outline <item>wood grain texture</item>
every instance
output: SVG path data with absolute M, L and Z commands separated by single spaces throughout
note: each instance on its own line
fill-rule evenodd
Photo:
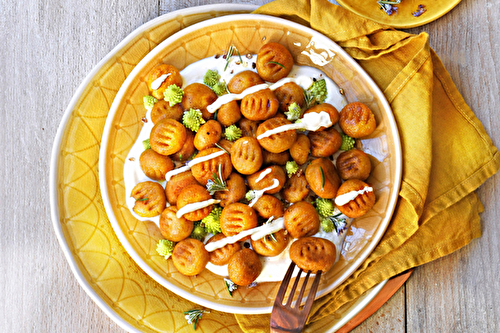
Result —
M 146 2 L 126 0 L 109 1 L 42 0 L 3 0 L 0 6 L 0 39 L 3 45 L 0 49 L 0 121 L 3 127 L 0 133 L 0 148 L 4 155 L 0 162 L 0 211 L 1 215 L 0 262 L 0 332 L 123 332 L 86 294 L 76 281 L 57 242 L 50 219 L 48 175 L 52 144 L 64 111 L 77 87 L 91 70 L 109 51 L 138 26 L 164 13 L 188 7 L 221 2 L 216 0 Z M 483 236 L 466 247 L 446 257 L 416 269 L 404 288 L 399 290 L 378 312 L 351 332 L 500 332 L 500 231 L 496 224 L 500 217 L 500 175 L 497 174 L 477 191 L 485 207 L 482 217 Z M 499 70 L 496 64 L 500 63 L 500 0 L 477 1 L 464 0 L 453 11 L 437 21 L 408 31 L 415 33 L 426 31 L 430 36 L 430 44 L 437 52 L 463 96 L 481 121 L 495 144 L 500 147 L 500 97 Z M 270 1 L 248 0 L 235 2 L 260 5 Z

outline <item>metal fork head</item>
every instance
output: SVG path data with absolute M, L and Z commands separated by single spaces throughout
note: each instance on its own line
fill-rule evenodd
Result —
M 300 280 L 300 277 L 303 271 L 300 269 L 285 304 L 283 303 L 284 301 L 285 295 L 295 267 L 295 263 L 292 262 L 289 267 L 279 289 L 276 297 L 271 315 L 271 331 L 276 333 L 281 332 L 301 332 L 306 322 L 314 300 L 317 289 L 319 284 L 322 271 L 317 272 L 309 292 L 306 303 L 301 310 L 300 306 L 307 286 L 307 284 L 311 272 L 307 272 L 298 296 L 294 303 L 293 300 L 294 296 Z

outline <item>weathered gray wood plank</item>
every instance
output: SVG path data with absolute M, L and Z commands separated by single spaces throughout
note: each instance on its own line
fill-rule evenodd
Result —
M 408 332 L 500 332 L 500 256 L 500 232 L 498 225 L 500 214 L 499 201 L 500 175 L 497 174 L 478 190 L 479 198 L 486 208 L 482 216 L 482 237 L 474 241 L 468 246 L 446 257 L 418 268 L 407 284 L 407 300 Z M 499 84 L 500 72 L 497 65 L 500 61 L 499 35 L 495 33 L 500 30 L 498 1 L 483 2 L 464 0 L 451 12 L 439 20 L 422 27 L 410 30 L 415 33 L 426 30 L 430 36 L 430 44 L 437 52 L 466 101 L 481 121 L 496 146 L 500 146 L 500 118 L 497 113 L 500 107 Z
M 86 294 L 77 282 L 70 269 L 56 240 L 50 217 L 48 177 L 51 147 L 64 111 L 77 87 L 87 74 L 113 47 L 138 26 L 158 15 L 158 3 L 125 0 L 115 1 L 19 1 L 5 0 L 0 5 L 1 75 L 0 103 L 2 128 L 1 133 L 1 149 L 4 155 L 0 162 L 1 230 L 0 246 L 1 250 L 1 309 L 0 332 L 122 332 Z

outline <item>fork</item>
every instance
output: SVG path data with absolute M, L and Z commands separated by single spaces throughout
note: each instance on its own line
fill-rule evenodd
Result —
M 272 333 L 279 333 L 288 332 L 297 333 L 301 332 L 304 327 L 313 303 L 320 280 L 322 271 L 317 272 L 308 295 L 306 303 L 302 309 L 300 307 L 302 299 L 304 295 L 308 280 L 311 272 L 307 272 L 298 296 L 293 306 L 292 301 L 300 279 L 300 277 L 303 271 L 300 269 L 290 292 L 286 304 L 283 304 L 284 298 L 296 264 L 292 262 L 289 267 L 279 289 L 272 309 L 270 327 Z

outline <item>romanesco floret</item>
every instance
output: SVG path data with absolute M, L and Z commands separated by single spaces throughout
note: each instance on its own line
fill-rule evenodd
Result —
M 347 151 L 353 148 L 354 148 L 355 143 L 355 139 L 345 134 L 341 134 L 342 142 L 340 148 L 342 150 Z
M 181 103 L 184 92 L 181 88 L 174 84 L 171 84 L 164 92 L 164 97 L 165 101 L 169 102 L 169 104 L 171 107 L 179 103 Z
M 234 124 L 229 126 L 225 129 L 225 138 L 230 141 L 235 141 L 240 138 L 241 138 L 242 134 L 242 130 L 235 125 Z
M 209 215 L 201 220 L 201 221 L 204 225 L 207 232 L 215 235 L 216 234 L 221 232 L 220 219 L 221 214 L 222 210 L 222 207 L 216 206 L 215 206 Z
M 287 161 L 285 167 L 286 170 L 289 177 L 290 177 L 297 172 L 299 168 L 296 162 L 294 161 Z
M 290 104 L 288 108 L 288 111 L 284 113 L 286 115 L 288 120 L 293 121 L 294 121 L 300 118 L 301 116 L 302 111 L 300 105 L 299 105 L 295 102 L 294 102 Z
M 219 75 L 217 70 L 214 70 L 208 69 L 205 75 L 203 80 L 204 84 L 205 84 L 211 88 L 212 88 L 218 83 L 220 79 L 220 75 Z
M 203 119 L 202 114 L 200 110 L 191 108 L 190 110 L 184 112 L 183 116 L 182 121 L 185 127 L 195 132 L 197 132 L 201 125 L 205 123 L 205 120 Z
M 255 197 L 255 192 L 253 190 L 249 190 L 245 195 L 245 199 L 248 201 L 250 201 L 254 199 Z
M 175 244 L 175 243 L 171 241 L 166 239 L 161 239 L 163 240 L 159 240 L 156 250 L 158 254 L 165 257 L 165 259 L 167 259 L 172 255 Z
M 158 101 L 159 100 L 152 96 L 144 96 L 143 98 L 143 102 L 144 106 L 147 110 L 151 110 L 153 108 L 154 104 L 158 102 Z
M 190 236 L 190 237 L 198 240 L 203 241 L 203 240 L 207 234 L 207 232 L 204 226 L 199 222 L 195 222 L 194 225 L 193 230 Z
M 320 104 L 324 102 L 327 96 L 327 91 L 325 78 L 320 80 L 314 81 L 312 85 L 308 88 L 306 94 L 308 105 L 311 106 L 316 104 Z
M 323 217 L 327 217 L 333 215 L 333 214 L 335 207 L 332 201 L 328 199 L 320 198 L 318 197 L 315 201 L 316 205 L 316 209 L 319 215 Z
M 151 147 L 150 143 L 150 139 L 149 138 L 145 140 L 142 143 L 145 150 L 150 149 Z
M 331 219 L 327 218 L 321 218 L 320 224 L 323 231 L 328 233 L 333 231 L 334 229 L 335 231 L 335 225 L 333 221 Z
M 217 94 L 215 95 L 221 96 L 228 93 L 226 85 L 226 83 L 222 81 L 221 81 L 217 83 L 212 87 L 212 90 Z

